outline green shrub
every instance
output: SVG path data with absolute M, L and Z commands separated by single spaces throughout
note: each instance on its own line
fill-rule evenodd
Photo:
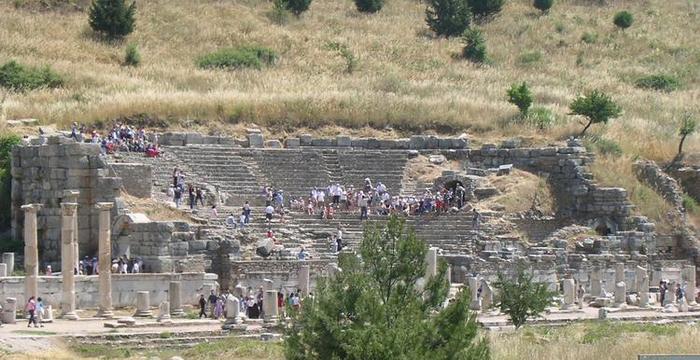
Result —
M 606 123 L 611 119 L 619 117 L 622 113 L 622 108 L 614 102 L 612 98 L 603 92 L 598 90 L 593 90 L 582 96 L 577 97 L 569 106 L 572 115 L 578 115 L 586 117 L 589 121 L 582 131 L 580 136 L 583 137 L 588 128 L 593 124 L 600 123 Z
M 428 0 L 428 5 L 426 11 L 426 22 L 429 27 L 436 35 L 448 37 L 461 35 L 469 28 L 471 20 L 471 15 L 469 7 L 466 0 Z
M 554 0 L 534 0 L 533 5 L 536 8 L 544 13 L 547 13 L 552 6 L 553 6 Z
M 680 81 L 674 76 L 671 75 L 657 74 L 652 75 L 644 76 L 636 80 L 635 85 L 636 87 L 644 89 L 651 89 L 659 91 L 670 92 L 675 90 L 680 87 Z
M 617 13 L 616 13 L 614 17 L 613 22 L 617 27 L 624 30 L 628 28 L 632 25 L 634 20 L 633 16 L 630 12 L 626 11 L 621 11 Z
M 552 111 L 547 108 L 538 106 L 533 108 L 529 110 L 525 119 L 528 124 L 538 129 L 543 130 L 548 128 L 552 126 L 555 122 L 556 118 Z
M 375 13 L 381 10 L 384 4 L 384 0 L 354 0 L 357 10 L 361 12 L 368 13 Z
M 521 54 L 518 58 L 518 62 L 523 65 L 529 65 L 540 62 L 543 58 L 543 54 L 541 52 L 537 51 L 533 51 L 529 52 L 526 52 Z
M 141 57 L 137 44 L 133 43 L 132 43 L 128 45 L 126 49 L 125 54 L 124 64 L 128 66 L 133 66 L 135 67 L 139 65 L 141 61 Z
M 9 228 L 11 219 L 11 163 L 11 151 L 13 147 L 21 143 L 21 138 L 17 134 L 8 133 L 0 135 L 0 230 Z M 13 247 L 11 243 L 7 242 L 5 246 Z
M 594 146 L 598 153 L 609 156 L 618 157 L 622 155 L 623 151 L 619 144 L 613 140 L 607 139 L 601 137 L 594 142 Z
M 243 46 L 235 48 L 225 48 L 203 56 L 198 59 L 198 66 L 203 69 L 223 69 L 232 70 L 244 68 L 262 69 L 263 66 L 272 65 L 277 61 L 277 54 L 272 50 L 267 48 L 256 46 Z
M 268 18 L 274 23 L 278 25 L 284 25 L 288 23 L 289 19 L 290 12 L 287 8 L 287 4 L 286 0 L 273 0 L 273 6 L 272 10 L 268 14 Z
M 684 193 L 683 197 L 682 204 L 685 209 L 688 213 L 696 213 L 700 210 L 700 206 L 699 206 L 697 201 L 692 197 Z
M 462 53 L 462 57 L 476 63 L 482 63 L 487 61 L 486 44 L 481 31 L 477 29 L 469 29 L 463 34 L 462 39 L 464 46 Z
M 581 39 L 584 43 L 591 44 L 593 44 L 597 42 L 598 36 L 596 33 L 588 32 L 584 32 L 581 38 Z
M 522 115 L 526 115 L 529 109 L 533 102 L 532 94 L 529 89 L 526 82 L 521 83 L 523 84 L 514 84 L 507 90 L 508 102 L 518 107 Z
M 480 18 L 487 17 L 495 14 L 501 11 L 502 7 L 506 0 L 468 0 L 468 5 L 473 15 Z
M 41 88 L 56 88 L 62 86 L 64 81 L 60 75 L 56 73 L 48 66 L 38 68 L 25 66 L 14 61 L 9 61 L 0 68 L 0 86 L 15 91 L 26 91 Z
M 93 30 L 106 36 L 111 39 L 117 39 L 126 36 L 132 32 L 134 28 L 136 7 L 134 1 L 128 6 L 124 0 L 93 0 L 89 13 L 89 24 Z
M 286 0 L 285 2 L 287 10 L 291 11 L 294 15 L 299 16 L 304 12 L 308 10 L 309 7 L 312 0 Z

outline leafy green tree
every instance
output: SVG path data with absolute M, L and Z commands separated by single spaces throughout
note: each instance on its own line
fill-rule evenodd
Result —
M 569 107 L 573 115 L 580 115 L 586 117 L 589 121 L 579 136 L 584 136 L 586 131 L 592 124 L 599 123 L 606 123 L 611 119 L 619 117 L 622 113 L 621 107 L 614 102 L 607 94 L 597 90 L 593 90 L 585 95 L 577 98 L 571 103 Z
M 128 6 L 124 0 L 93 0 L 89 13 L 89 24 L 93 30 L 106 36 L 110 39 L 117 39 L 125 37 L 132 32 L 134 28 L 136 7 L 134 1 Z
M 681 125 L 679 129 L 679 134 L 681 138 L 679 144 L 677 157 L 675 158 L 680 159 L 683 151 L 683 146 L 685 141 L 688 136 L 693 134 L 697 129 L 697 121 L 690 114 L 686 114 L 681 121 Z
M 384 4 L 384 0 L 354 0 L 356 7 L 360 12 L 369 13 L 375 13 L 381 10 Z
M 437 274 L 424 282 L 426 245 L 398 217 L 391 217 L 384 229 L 376 226 L 366 227 L 358 254 L 345 254 L 338 259 L 341 269 L 332 280 L 319 279 L 313 300 L 306 298 L 302 304 L 302 311 L 293 314 L 284 344 L 286 359 L 314 359 L 488 359 L 490 355 L 486 339 L 479 336 L 476 315 L 468 309 L 470 300 L 467 292 L 460 293 L 454 302 L 442 308 L 448 293 L 446 277 L 447 265 L 441 261 Z
M 487 17 L 495 14 L 501 11 L 504 4 L 506 0 L 468 0 L 468 5 L 474 17 L 481 18 Z
M 464 46 L 462 53 L 462 57 L 476 63 L 482 63 L 487 61 L 487 57 L 486 44 L 481 31 L 477 29 L 469 29 L 463 34 L 462 39 Z
M 124 64 L 128 66 L 133 66 L 135 67 L 139 65 L 141 61 L 141 57 L 137 44 L 133 43 L 132 43 L 128 45 L 126 49 L 125 54 Z
M 303 12 L 307 11 L 310 5 L 312 0 L 287 0 L 285 1 L 286 5 L 286 8 L 296 16 L 299 17 Z
M 508 102 L 518 107 L 522 115 L 527 115 L 529 109 L 533 102 L 532 94 L 526 82 L 523 82 L 521 85 L 513 84 L 507 92 L 508 98 Z
M 448 37 L 461 35 L 469 28 L 471 20 L 471 13 L 468 5 L 467 0 L 428 0 L 428 5 L 426 9 L 426 22 L 429 27 L 436 35 Z
M 553 5 L 554 4 L 554 0 L 534 0 L 533 5 L 533 6 L 539 10 L 543 13 L 547 13 Z
M 496 305 L 504 313 L 508 315 L 516 328 L 518 328 L 525 324 L 528 318 L 536 317 L 544 311 L 551 303 L 556 293 L 548 290 L 547 284 L 533 281 L 533 275 L 525 270 L 519 269 L 516 280 L 510 279 L 499 273 L 498 280 L 494 285 L 499 292 L 498 301 Z
M 12 133 L 8 133 L 0 135 L 0 230 L 7 229 L 10 225 L 11 215 L 10 211 L 11 207 L 11 151 L 13 147 L 21 143 L 21 137 Z
M 628 28 L 632 25 L 634 20 L 633 16 L 630 12 L 626 11 L 620 11 L 614 15 L 613 23 L 618 27 L 623 30 L 627 29 Z

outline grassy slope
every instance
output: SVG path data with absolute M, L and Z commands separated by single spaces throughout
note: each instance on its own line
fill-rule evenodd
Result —
M 424 23 L 424 4 L 414 0 L 391 0 L 378 15 L 360 15 L 349 1 L 314 0 L 308 13 L 284 26 L 273 25 L 267 16 L 272 4 L 262 0 L 154 0 L 139 2 L 137 29 L 126 41 L 139 43 L 144 61 L 138 69 L 121 66 L 125 44 L 109 44 L 95 40 L 89 30 L 85 13 L 64 7 L 59 11 L 36 11 L 38 0 L 0 1 L 0 63 L 12 59 L 35 65 L 49 64 L 69 78 L 66 88 L 9 96 L 4 107 L 8 118 L 33 117 L 65 127 L 72 119 L 89 122 L 142 113 L 168 120 L 175 127 L 198 125 L 200 130 L 232 132 L 243 129 L 248 122 L 266 126 L 278 135 L 314 128 L 330 134 L 342 126 L 357 129 L 383 129 L 387 124 L 400 131 L 425 129 L 471 133 L 477 142 L 517 135 L 544 142 L 565 138 L 582 127 L 580 120 L 566 115 L 571 98 L 586 90 L 598 87 L 610 93 L 625 108 L 625 115 L 606 127 L 595 126 L 592 131 L 619 143 L 627 155 L 621 165 L 626 166 L 637 156 L 659 160 L 670 159 L 676 149 L 677 116 L 685 110 L 698 111 L 700 84 L 700 5 L 682 0 L 609 1 L 607 6 L 591 5 L 592 0 L 559 0 L 548 16 L 540 16 L 526 0 L 510 0 L 499 17 L 483 25 L 492 63 L 482 68 L 452 57 L 462 49 L 459 39 L 433 39 Z M 194 64 L 195 58 L 219 47 L 258 43 L 276 49 L 282 57 L 276 67 L 260 71 L 199 71 Z M 517 81 L 529 81 L 539 103 L 553 110 L 561 121 L 553 130 L 541 131 L 512 123 L 517 109 L 505 101 L 505 88 Z M 632 84 L 639 75 L 667 72 L 681 77 L 684 88 L 671 94 L 636 89 Z M 335 42 L 347 45 L 359 60 L 358 70 L 346 74 L 344 59 L 328 45 Z M 635 14 L 635 24 L 624 32 L 615 29 L 611 22 L 613 13 L 625 7 Z M 620 160 L 602 159 L 595 173 L 602 174 L 619 166 Z M 640 186 L 634 179 L 609 177 L 609 185 Z M 687 142 L 687 151 L 700 152 L 697 134 Z M 522 57 L 536 52 L 542 55 L 538 62 L 523 64 Z M 597 34 L 594 45 L 580 41 L 585 32 Z M 658 198 L 640 210 L 658 208 Z M 658 221 L 664 216 L 651 216 Z

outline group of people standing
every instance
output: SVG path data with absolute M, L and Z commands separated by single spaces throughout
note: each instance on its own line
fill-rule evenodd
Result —
M 224 291 L 217 295 L 215 291 L 211 290 L 208 297 L 201 293 L 198 301 L 199 309 L 199 318 L 206 318 L 219 319 L 227 317 L 227 310 L 226 305 L 229 298 L 235 296 L 228 291 Z M 262 286 L 255 294 L 252 289 L 248 289 L 248 293 L 239 300 L 239 311 L 245 314 L 247 318 L 256 319 L 264 317 L 263 306 L 264 293 Z M 293 310 L 301 310 L 301 291 L 297 289 L 296 291 L 291 292 L 285 296 L 283 292 L 278 292 L 277 297 L 277 305 L 281 314 L 285 313 L 287 306 Z M 207 307 L 209 312 L 207 316 Z

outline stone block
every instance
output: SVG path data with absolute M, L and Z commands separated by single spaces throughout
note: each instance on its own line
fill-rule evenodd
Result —
M 279 140 L 267 140 L 266 142 L 265 140 L 264 146 L 267 148 L 273 148 L 278 149 L 282 148 L 282 145 Z
M 424 149 L 426 144 L 426 139 L 424 136 L 418 135 L 414 135 L 410 137 L 409 141 L 409 145 L 410 149 L 415 149 L 417 150 Z
M 336 146 L 341 147 L 349 147 L 352 145 L 352 141 L 350 137 L 348 136 L 339 135 L 337 136 L 336 137 Z
M 367 146 L 367 139 L 352 139 L 351 143 L 353 148 L 357 148 L 359 149 L 366 148 Z
M 288 148 L 299 148 L 301 144 L 301 142 L 299 138 L 287 138 L 285 141 L 285 147 Z
M 202 144 L 203 142 L 203 138 L 202 134 L 198 133 L 186 133 L 185 136 L 185 144 Z
M 299 138 L 301 147 L 302 146 L 311 146 L 313 141 L 312 136 L 309 134 L 302 134 Z
M 316 139 L 312 139 L 311 144 L 312 146 L 323 147 L 331 147 L 335 146 L 335 139 L 325 138 L 318 138 Z
M 369 149 L 379 149 L 380 147 L 380 142 L 378 139 L 374 138 L 368 138 L 367 141 L 366 148 Z
M 262 134 L 258 132 L 259 133 L 249 133 L 248 136 L 248 141 L 249 147 L 254 148 L 260 148 L 264 146 L 264 139 Z
M 397 148 L 397 144 L 395 140 L 380 139 L 379 142 L 379 148 L 382 149 L 395 149 Z

